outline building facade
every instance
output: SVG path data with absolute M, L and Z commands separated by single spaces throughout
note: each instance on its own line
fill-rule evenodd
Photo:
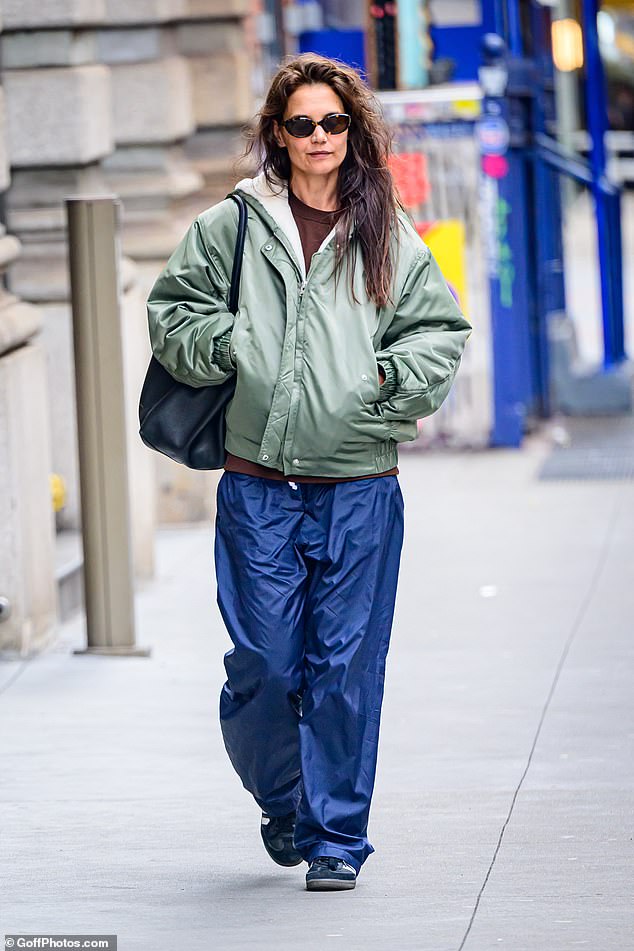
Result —
M 147 451 L 138 441 L 136 414 L 138 395 L 149 355 L 144 302 L 151 283 L 195 215 L 228 192 L 235 180 L 234 163 L 240 149 L 240 129 L 252 113 L 251 74 L 257 58 L 248 0 L 2 0 L 0 119 L 0 267 L 4 279 L 0 294 L 0 600 L 0 648 L 26 653 L 43 647 L 58 616 L 76 603 L 81 571 L 80 523 L 72 329 L 68 276 L 65 199 L 71 196 L 116 194 L 122 201 L 122 313 L 132 523 L 131 542 L 135 575 L 141 579 L 153 574 L 153 538 L 156 521 L 194 520 L 212 515 L 213 476 L 189 472 Z M 55 476 L 58 488 L 59 512 L 54 513 L 50 477 Z

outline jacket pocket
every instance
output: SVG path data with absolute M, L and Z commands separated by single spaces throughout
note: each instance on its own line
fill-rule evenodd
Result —
M 380 403 L 375 402 L 369 403 L 365 402 L 363 395 L 359 394 L 358 408 L 354 417 L 350 421 L 348 442 L 364 443 L 375 441 L 381 442 L 390 439 L 390 425 L 383 417 Z
M 417 420 L 385 420 L 389 427 L 391 439 L 398 443 L 415 440 L 418 436 L 418 429 Z
M 240 323 L 240 309 L 235 314 L 229 342 L 229 353 L 230 359 L 234 367 L 237 368 L 238 360 L 239 343 Z
M 374 361 L 361 376 L 360 385 L 360 392 L 363 402 L 368 406 L 374 406 L 380 398 L 380 384 L 378 368 L 376 361 Z

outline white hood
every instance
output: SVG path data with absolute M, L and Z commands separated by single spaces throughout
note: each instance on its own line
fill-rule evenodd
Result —
M 284 233 L 294 251 L 304 279 L 306 278 L 305 261 L 301 240 L 298 228 L 288 202 L 288 188 L 286 183 L 280 182 L 273 187 L 267 182 L 264 173 L 260 173 L 254 178 L 246 178 L 237 183 L 235 187 L 246 194 L 255 198 L 264 208 Z M 320 250 L 328 243 L 335 232 L 334 227 L 322 244 Z

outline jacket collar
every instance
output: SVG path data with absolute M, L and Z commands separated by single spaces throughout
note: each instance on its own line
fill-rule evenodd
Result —
M 268 183 L 263 173 L 259 173 L 255 178 L 246 178 L 240 181 L 235 187 L 239 191 L 258 202 L 273 220 L 276 226 L 281 229 L 288 240 L 297 260 L 298 265 L 304 278 L 306 276 L 303 250 L 300 235 L 288 201 L 288 189 L 286 183 L 280 182 L 273 187 Z
M 248 197 L 258 202 L 279 229 L 283 232 L 295 255 L 300 272 L 305 280 L 306 274 L 304 255 L 299 231 L 290 207 L 288 199 L 288 188 L 285 182 L 279 181 L 273 187 L 268 183 L 263 173 L 259 173 L 255 178 L 241 180 L 235 187 Z M 330 241 L 336 232 L 334 227 L 326 237 L 318 250 L 323 249 Z

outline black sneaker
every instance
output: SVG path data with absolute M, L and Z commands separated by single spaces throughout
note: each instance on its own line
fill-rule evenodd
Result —
M 262 815 L 260 831 L 264 845 L 271 858 L 280 866 L 291 867 L 299 865 L 304 859 L 295 848 L 293 838 L 297 813 L 293 812 L 281 817 L 271 817 L 264 813 Z
M 306 877 L 306 889 L 311 890 L 335 890 L 354 889 L 356 882 L 356 873 L 353 867 L 340 858 L 328 856 L 320 856 L 311 862 Z

